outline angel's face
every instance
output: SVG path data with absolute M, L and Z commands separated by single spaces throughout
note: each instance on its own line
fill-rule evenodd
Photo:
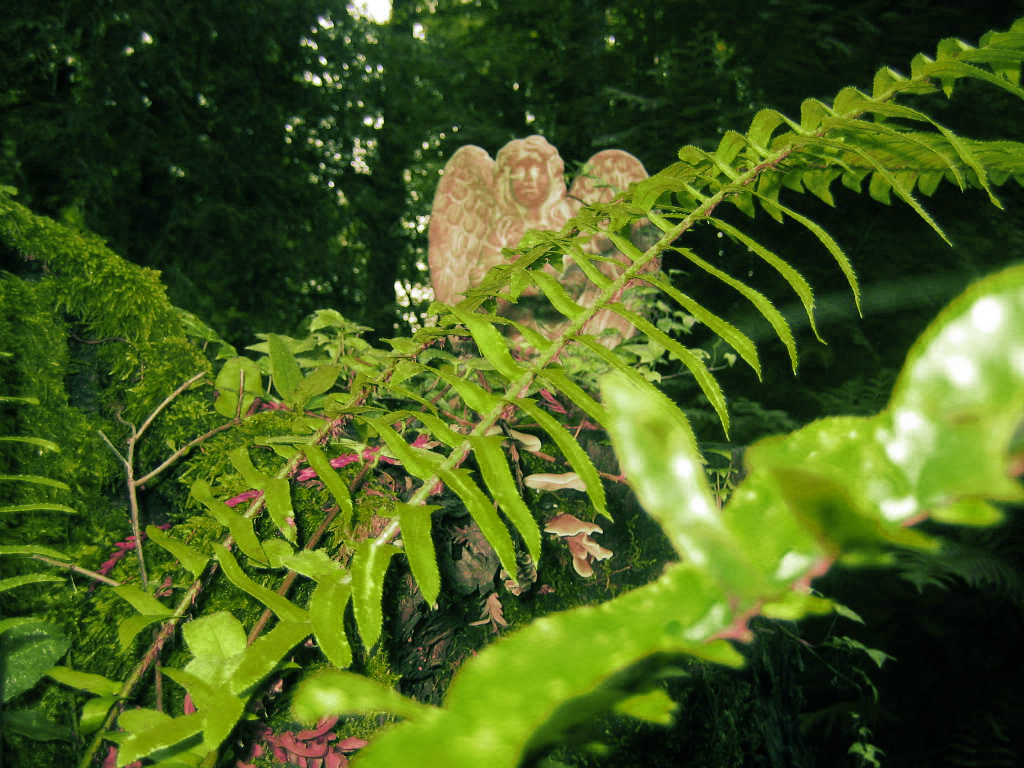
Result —
M 545 166 L 533 159 L 525 159 L 511 169 L 510 180 L 512 194 L 519 203 L 529 208 L 537 208 L 545 202 L 549 193 L 549 182 Z

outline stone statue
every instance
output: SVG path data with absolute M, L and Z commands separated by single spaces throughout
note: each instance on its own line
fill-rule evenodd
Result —
M 466 145 L 457 150 L 447 163 L 435 195 L 428 234 L 431 280 L 436 299 L 450 304 L 461 300 L 465 291 L 480 284 L 490 268 L 505 261 L 500 250 L 515 247 L 528 229 L 558 230 L 585 204 L 610 201 L 618 192 L 648 176 L 640 160 L 623 150 L 606 150 L 595 154 L 567 192 L 564 180 L 564 162 L 555 148 L 541 135 L 511 141 L 499 150 L 494 161 L 481 147 Z M 554 338 L 567 328 L 568 320 L 544 302 L 535 298 L 539 291 L 531 285 L 516 304 L 504 303 L 498 313 L 534 327 L 549 338 Z M 567 256 L 560 267 L 545 266 L 581 306 L 591 304 L 600 292 Z M 632 324 L 607 309 L 594 317 L 584 330 L 599 335 L 606 329 L 615 329 L 619 334 L 600 337 L 610 347 L 635 334 Z M 617 252 L 606 237 L 593 237 L 583 248 L 588 252 L 613 257 L 629 265 L 628 259 Z M 611 278 L 621 273 L 606 263 L 597 266 Z M 642 236 L 642 227 L 634 226 L 634 240 Z M 661 265 L 652 262 L 644 271 L 656 271 Z

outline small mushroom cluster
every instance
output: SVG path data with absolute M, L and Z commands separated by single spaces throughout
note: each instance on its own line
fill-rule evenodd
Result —
M 572 556 L 574 569 L 580 576 L 585 578 L 593 576 L 594 572 L 591 564 L 591 560 L 597 561 L 604 560 L 611 557 L 613 553 L 596 542 L 591 536 L 596 533 L 603 533 L 603 529 L 596 524 L 580 520 L 571 514 L 563 513 L 549 520 L 544 530 L 567 540 L 570 552 Z

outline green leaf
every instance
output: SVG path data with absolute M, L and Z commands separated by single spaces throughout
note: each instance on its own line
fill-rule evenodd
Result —
M 191 487 L 191 495 L 207 507 L 218 522 L 228 528 L 232 537 L 238 545 L 242 552 L 252 559 L 262 564 L 267 564 L 267 558 L 258 539 L 255 534 L 252 520 L 237 513 L 225 504 L 214 497 L 208 483 L 203 480 L 196 480 Z
M 203 743 L 208 750 L 215 750 L 228 737 L 243 713 L 245 701 L 230 694 L 221 687 L 212 685 L 208 682 L 189 672 L 168 667 L 163 667 L 161 672 L 187 690 L 203 720 Z
M 48 503 L 44 502 L 31 503 L 14 505 L 9 505 L 0 507 L 0 515 L 30 512 L 62 512 L 74 515 L 78 514 L 75 510 L 63 504 Z
M 139 632 L 148 626 L 166 620 L 166 615 L 137 615 L 126 618 L 120 621 L 118 627 L 118 638 L 122 651 L 128 650 L 131 646 L 132 642 Z
M 515 768 L 561 740 L 562 736 L 592 723 L 618 702 L 636 695 L 629 683 L 658 673 L 660 654 L 688 653 L 737 667 L 743 663 L 742 656 L 724 640 L 704 641 L 732 624 L 733 617 L 728 598 L 691 565 L 674 564 L 656 581 L 597 606 L 584 606 L 543 617 L 489 647 L 463 665 L 449 689 L 443 709 L 431 710 L 380 733 L 359 758 L 365 768 L 383 768 L 403 764 L 410 754 L 429 754 L 434 764 L 455 768 L 471 768 L 481 763 L 481 744 L 486 744 L 486 764 L 491 768 Z M 301 688 L 295 699 L 310 708 L 302 710 L 308 720 L 328 712 L 348 711 L 345 699 L 334 708 L 325 703 L 308 703 Z M 327 688 L 344 689 L 344 680 Z M 644 669 L 642 660 L 650 660 L 652 667 Z
M 339 504 L 340 510 L 339 522 L 344 530 L 348 530 L 350 525 L 353 512 L 353 505 L 348 487 L 332 466 L 320 447 L 315 445 L 303 445 L 301 447 L 311 468 L 315 471 L 318 477 Z
M 185 670 L 213 684 L 220 685 L 225 684 L 241 659 L 241 654 L 245 651 L 247 638 L 241 623 L 228 611 L 219 611 L 201 617 L 185 624 L 182 631 L 184 639 L 194 659 L 186 665 Z
M 62 684 L 100 696 L 117 696 L 122 691 L 123 683 L 111 680 L 100 675 L 78 671 L 65 666 L 54 666 L 47 671 L 46 675 Z
M 825 139 L 816 140 L 839 151 L 850 151 L 867 160 L 893 189 L 902 200 L 912 207 L 925 222 L 948 244 L 952 246 L 952 243 L 938 225 L 894 174 L 876 160 L 868 153 L 863 151 L 851 142 L 842 142 Z M 819 226 L 808 219 L 785 208 L 776 201 L 775 205 L 792 217 L 807 226 L 836 257 L 853 290 L 859 311 L 859 294 L 851 266 L 845 256 L 831 238 Z
M 601 426 L 606 426 L 608 416 L 603 406 L 595 400 L 567 376 L 562 369 L 547 367 L 538 372 L 539 376 L 546 381 L 558 392 L 564 394 L 596 423 Z
M 86 701 L 83 705 L 78 725 L 79 732 L 83 734 L 95 733 L 103 724 L 110 710 L 120 699 L 115 696 L 97 696 Z
M 697 256 L 688 249 L 674 249 L 703 270 L 722 281 L 739 292 L 750 302 L 772 326 L 780 340 L 785 346 L 789 355 L 793 372 L 797 370 L 797 354 L 795 342 L 786 320 L 781 314 L 764 295 L 720 270 Z
M 584 336 L 577 339 L 580 343 L 586 346 L 607 362 L 627 380 L 632 384 L 637 391 L 634 396 L 647 402 L 657 405 L 663 416 L 677 425 L 684 433 L 688 434 L 693 450 L 697 450 L 696 439 L 686 417 L 676 404 L 642 376 L 634 369 L 624 363 L 621 359 L 590 336 Z
M 3 716 L 3 733 L 16 733 L 36 741 L 51 741 L 58 740 L 74 742 L 74 737 L 70 730 L 54 723 L 38 710 L 28 710 L 14 711 L 6 710 Z
M 335 384 L 342 370 L 342 365 L 326 365 L 316 369 L 304 377 L 294 389 L 291 398 L 297 408 L 304 408 L 311 399 L 330 390 Z
M 625 715 L 660 725 L 668 726 L 674 722 L 674 713 L 679 707 L 663 689 L 657 689 L 646 693 L 640 694 L 624 699 L 615 705 L 614 710 Z
M 814 304 L 813 293 L 807 281 L 793 268 L 771 251 L 739 230 L 723 221 L 712 218 L 707 218 L 719 230 L 737 239 L 759 256 L 771 266 L 786 280 L 796 293 L 804 307 L 811 328 L 818 340 L 823 342 L 816 326 L 813 310 Z
M 3 702 L 9 701 L 30 689 L 42 678 L 67 651 L 71 643 L 57 624 L 44 622 L 13 627 L 4 633 L 2 646 L 0 646 L 0 671 L 3 675 L 0 687 L 3 694 Z
M 302 379 L 302 374 L 293 354 L 281 337 L 276 334 L 268 334 L 270 368 L 274 386 L 282 400 L 290 401 L 299 383 Z
M 471 442 L 476 460 L 486 485 L 506 516 L 518 530 L 534 563 L 539 562 L 541 551 L 541 534 L 540 529 L 532 513 L 523 500 L 508 465 L 505 453 L 501 448 L 503 438 L 499 436 L 476 436 L 470 435 L 467 439 Z M 517 572 L 508 571 L 513 577 Z
M 67 560 L 67 556 L 58 551 L 45 546 L 35 545 L 0 545 L 0 556 L 7 555 L 33 555 L 37 554 L 49 557 L 63 560 Z
M 36 624 L 45 623 L 43 618 L 32 616 L 23 616 L 21 617 L 13 617 L 5 619 L 0 619 L 0 635 L 14 628 L 30 624 Z
M 390 426 L 389 422 L 394 416 L 375 418 L 365 416 L 361 418 L 372 427 L 385 442 L 392 455 L 405 467 L 408 472 L 423 481 L 429 481 L 434 474 L 433 467 L 411 448 L 405 440 Z
M 268 478 L 264 490 L 264 495 L 267 508 L 271 518 L 287 541 L 295 543 L 297 536 L 295 513 L 292 506 L 290 484 L 286 478 Z
M 683 309 L 725 341 L 744 359 L 761 380 L 761 369 L 756 347 L 749 337 L 734 326 L 678 290 L 667 281 L 651 275 L 640 275 L 642 279 L 657 287 L 672 297 Z
M 280 557 L 280 565 L 318 582 L 328 581 L 335 582 L 342 578 L 346 573 L 345 569 L 329 557 L 324 549 L 309 550 L 305 549 L 291 555 Z
M 936 521 L 948 524 L 986 526 L 998 524 L 1004 520 L 1004 514 L 992 504 L 977 498 L 963 498 L 953 501 L 950 505 L 933 510 L 930 516 Z
M 657 406 L 637 397 L 634 388 L 620 377 L 610 374 L 601 380 L 602 394 L 612 419 L 610 433 L 620 464 L 644 508 L 662 527 L 675 548 L 687 561 L 707 570 L 733 595 L 753 594 L 751 570 L 736 550 L 736 544 L 723 522 L 710 491 L 700 455 L 695 451 L 688 434 L 663 418 Z
M 468 471 L 463 469 L 452 470 L 438 469 L 437 472 L 445 484 L 458 495 L 496 553 L 502 566 L 513 578 L 518 571 L 513 543 L 506 525 L 500 518 L 491 502 L 477 485 Z
M 386 712 L 411 720 L 428 715 L 432 709 L 381 685 L 361 675 L 345 672 L 328 670 L 309 678 L 301 683 L 293 699 L 293 716 L 302 723 L 314 723 L 329 715 L 362 714 L 368 712 Z
M 24 436 L 0 436 L 0 442 L 8 442 L 21 443 L 31 445 L 50 451 L 59 453 L 60 449 L 58 445 L 52 441 L 41 438 Z
M 359 543 L 351 563 L 352 585 L 352 602 L 357 623 L 365 648 L 370 649 L 379 639 L 383 615 L 381 602 L 383 593 L 384 577 L 392 556 L 401 551 L 395 546 L 378 543 L 372 540 L 365 540 Z
M 432 512 L 440 507 L 433 505 L 424 505 L 416 506 L 403 503 L 399 503 L 395 509 L 398 515 L 404 549 L 417 585 L 427 604 L 432 606 L 436 602 L 441 586 L 434 543 L 431 534 Z
M 499 407 L 501 402 L 497 396 L 475 384 L 445 371 L 424 366 L 424 370 L 436 375 L 452 386 L 468 407 L 484 415 Z
M 133 585 L 122 585 L 112 588 L 112 591 L 127 602 L 141 614 L 158 617 L 170 615 L 172 611 L 150 595 Z
M 351 585 L 325 579 L 319 583 L 310 600 L 309 612 L 312 630 L 318 644 L 329 662 L 340 669 L 350 666 L 352 662 L 352 651 L 347 639 L 344 627 L 344 615 L 351 593 Z
M 247 413 L 256 398 L 263 396 L 262 375 L 257 364 L 248 358 L 239 356 L 227 360 L 221 368 L 215 382 L 215 387 L 218 393 L 214 406 L 217 413 L 229 419 L 237 415 L 243 416 Z M 239 407 L 239 393 L 243 396 Z
M 242 476 L 248 488 L 256 490 L 262 490 L 269 476 L 256 469 L 252 463 L 248 450 L 248 446 L 243 445 L 228 453 L 229 459 L 232 465 Z
M 23 482 L 40 485 L 44 485 L 64 490 L 69 490 L 69 487 L 66 483 L 46 477 L 34 475 L 19 474 L 13 475 L 4 474 L 0 476 L 0 481 L 10 481 Z
M 265 678 L 273 672 L 292 648 L 306 638 L 312 630 L 308 621 L 296 622 L 282 620 L 274 629 L 259 638 L 242 653 L 241 660 L 229 679 L 229 690 L 235 694 L 247 694 Z
M 962 498 L 1016 500 L 1024 497 L 1020 484 L 1012 479 L 1009 469 L 1009 451 L 1017 424 L 1021 422 L 1024 399 L 1024 380 L 1019 363 L 1024 353 L 1020 343 L 1020 329 L 1024 327 L 1024 269 L 1017 265 L 976 283 L 944 310 L 911 349 L 880 428 L 887 458 L 913 479 L 913 490 L 921 509 L 946 509 Z M 952 508 L 954 515 L 970 510 L 966 505 Z M 975 506 L 973 513 L 983 517 L 985 510 Z
M 166 721 L 139 731 L 132 731 L 126 727 L 127 736 L 122 739 L 117 758 L 117 764 L 120 768 L 157 752 L 188 742 L 197 737 L 203 728 L 204 720 L 202 715 L 196 713 L 174 718 L 168 717 Z M 121 720 L 125 719 L 123 714 Z
M 0 593 L 22 586 L 30 584 L 55 582 L 60 583 L 65 582 L 63 577 L 44 574 L 34 573 L 0 579 Z
M 437 439 L 452 448 L 456 448 L 460 446 L 464 439 L 463 435 L 452 430 L 444 420 L 430 413 L 406 411 L 400 413 L 404 416 L 410 416 L 418 420 L 429 429 L 432 435 Z
M 641 316 L 629 310 L 622 304 L 613 301 L 606 305 L 608 309 L 615 312 L 630 322 L 639 330 L 657 343 L 664 347 L 686 367 L 695 378 L 699 386 L 717 413 L 728 438 L 729 416 L 724 396 L 716 379 L 697 356 Z
M 450 309 L 457 316 L 470 331 L 482 355 L 493 365 L 495 369 L 511 381 L 516 381 L 526 372 L 514 359 L 508 349 L 506 338 L 498 332 L 486 316 L 477 314 L 465 307 L 463 303 Z
M 946 60 L 926 63 L 920 68 L 920 75 L 924 77 L 933 77 L 954 79 L 964 77 L 970 77 L 982 80 L 1003 89 L 1020 98 L 1024 99 L 1024 91 L 1018 86 L 980 68 L 959 62 Z
M 598 513 L 611 520 L 611 515 L 607 508 L 604 490 L 602 481 L 589 457 L 564 426 L 546 412 L 533 400 L 526 398 L 516 399 L 515 404 L 535 419 L 538 423 L 552 438 L 572 468 L 582 480 L 586 487 L 588 496 Z
M 565 290 L 563 286 L 552 277 L 542 271 L 536 270 L 530 272 L 530 276 L 533 281 L 543 292 L 551 304 L 558 312 L 567 317 L 570 321 L 574 320 L 586 310 L 574 301 Z
M 277 593 L 262 586 L 251 579 L 244 573 L 229 550 L 215 544 L 214 548 L 214 555 L 220 564 L 225 575 L 233 584 L 264 604 L 274 612 L 282 622 L 304 622 L 309 618 L 305 611 Z
M 170 537 L 158 527 L 150 525 L 146 529 L 147 536 L 156 544 L 166 550 L 181 563 L 184 568 L 192 573 L 197 580 L 202 574 L 209 560 L 209 556 L 203 554 L 191 547 Z

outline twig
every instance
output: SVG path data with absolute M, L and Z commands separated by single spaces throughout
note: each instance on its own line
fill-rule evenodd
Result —
M 117 581 L 97 572 L 86 569 L 77 565 L 56 560 L 40 554 L 32 554 L 31 558 L 57 567 L 67 569 L 114 587 L 121 586 L 121 582 Z
M 147 430 L 157 416 L 175 399 L 193 384 L 207 374 L 204 370 L 185 382 L 163 400 L 153 411 L 134 435 L 132 439 L 136 441 L 141 438 L 142 434 Z
M 236 426 L 242 422 L 236 418 L 217 427 L 211 430 L 199 437 L 194 439 L 176 451 L 157 467 L 142 477 L 135 480 L 136 486 L 143 486 L 189 452 L 194 446 L 201 443 L 220 432 Z

